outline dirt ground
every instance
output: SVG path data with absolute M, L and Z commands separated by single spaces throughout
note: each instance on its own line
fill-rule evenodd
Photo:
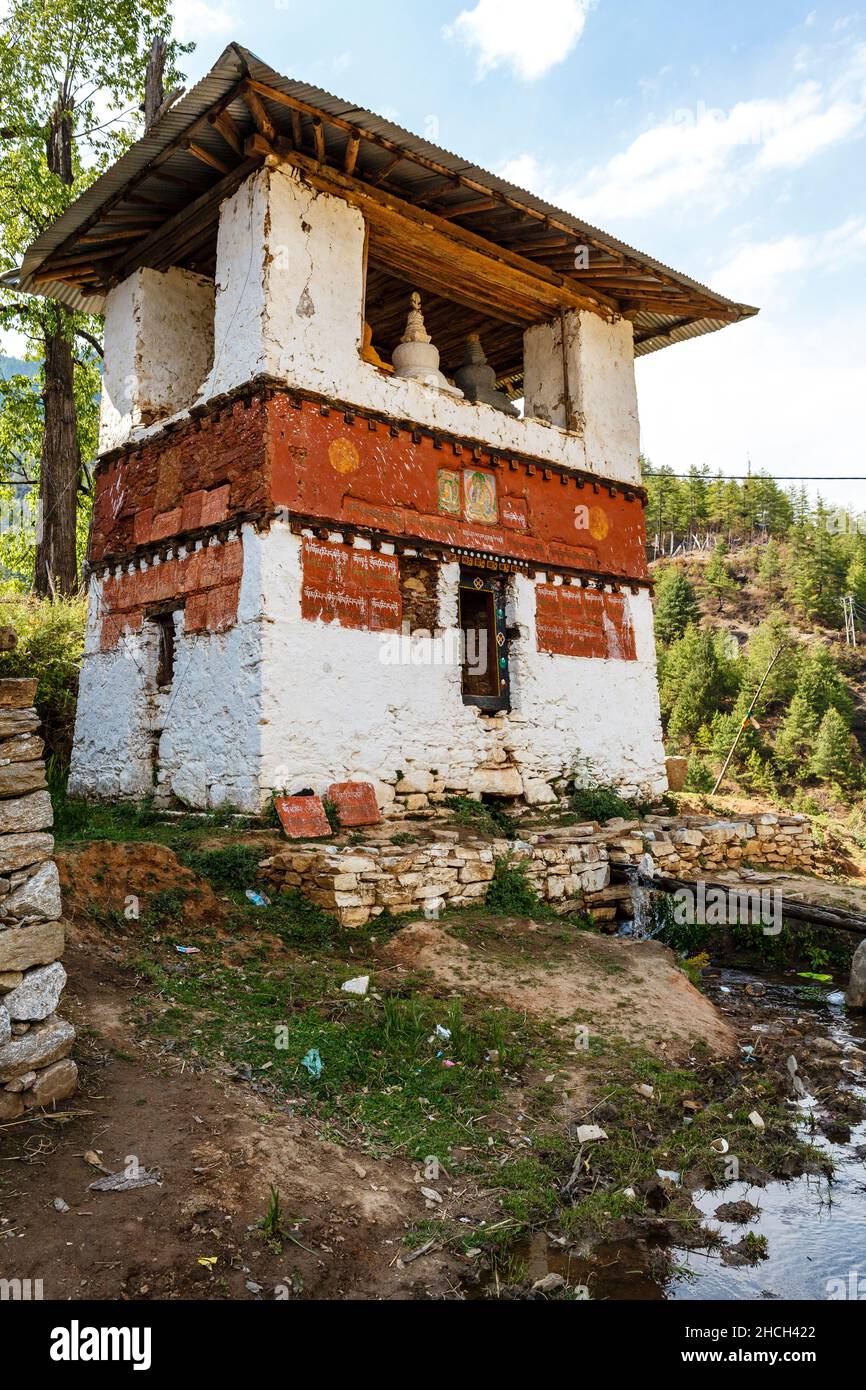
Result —
M 592 1033 L 615 1034 L 673 1060 L 687 1055 L 696 1040 L 705 1042 L 713 1054 L 731 1056 L 737 1048 L 736 1036 L 707 998 L 696 989 L 676 965 L 674 952 L 656 942 L 630 943 L 584 933 L 569 947 L 568 954 L 557 960 L 545 955 L 536 964 L 515 965 L 456 939 L 449 931 L 427 923 L 415 923 L 398 932 L 381 954 L 398 971 L 427 974 L 439 984 L 476 994 L 535 1015 L 566 1022 L 580 1015 Z M 532 933 L 532 922 L 523 927 Z
M 297 1096 L 266 1084 L 247 1085 L 234 1066 L 178 1049 L 157 1027 L 160 1004 L 136 965 L 142 942 L 122 915 L 129 894 L 152 906 L 160 894 L 185 890 L 184 927 L 213 954 L 241 963 L 268 933 L 237 941 L 229 929 L 229 902 L 161 845 L 100 843 L 76 847 L 58 856 L 69 928 L 65 963 L 69 978 L 63 1011 L 77 1026 L 81 1091 L 61 1114 L 0 1124 L 0 1277 L 43 1280 L 45 1299 L 458 1299 L 473 1295 L 480 1276 L 471 1250 L 439 1246 L 436 1222 L 471 1231 L 502 1222 L 498 1196 L 467 1178 L 441 1177 L 431 1202 L 419 1164 L 398 1158 L 376 1159 L 367 1150 L 326 1139 Z M 564 938 L 560 922 L 490 919 L 407 924 L 374 944 L 375 984 L 382 993 L 482 1000 L 531 1016 L 561 1035 L 583 1021 L 591 1033 L 635 1044 L 665 1063 L 684 1064 L 697 1043 L 728 1067 L 738 1048 L 733 1027 L 676 967 L 674 954 L 656 943 L 635 944 L 578 931 Z M 569 1067 L 561 1064 L 547 1118 L 557 1129 L 583 1122 L 599 1099 Z M 502 1152 L 521 1148 L 522 1089 L 553 1077 L 527 1076 L 481 1129 L 495 1128 Z M 94 1193 L 88 1185 L 102 1176 L 94 1158 L 113 1174 L 134 1163 L 159 1175 L 159 1184 L 119 1193 Z M 269 1242 L 260 1226 L 274 1188 L 280 1193 L 285 1240 Z M 290 969 L 292 956 L 277 940 L 267 947 Z M 405 1239 L 420 1228 L 424 1234 L 410 1251 Z
M 464 1271 L 453 1257 L 437 1251 L 403 1267 L 405 1232 L 427 1213 L 412 1164 L 359 1158 L 316 1136 L 314 1127 L 222 1075 L 193 1070 L 138 1036 L 127 1022 L 134 984 L 127 972 L 100 958 L 91 945 L 79 942 L 68 949 L 66 1011 L 80 1031 L 76 1052 L 83 1082 L 66 1118 L 0 1126 L 0 1277 L 43 1279 L 45 1299 L 285 1298 L 425 1299 L 455 1296 Z M 89 1192 L 88 1185 L 102 1175 L 83 1156 L 93 1150 L 113 1173 L 135 1156 L 143 1169 L 160 1171 L 161 1185 L 113 1194 Z M 292 1239 L 275 1255 L 256 1228 L 267 1209 L 270 1185 L 278 1186 Z M 54 1210 L 59 1197 L 71 1210 Z

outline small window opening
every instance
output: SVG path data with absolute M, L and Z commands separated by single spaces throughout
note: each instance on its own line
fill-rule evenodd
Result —
M 459 618 L 462 635 L 462 687 L 464 703 L 492 713 L 510 708 L 510 699 L 506 621 L 505 582 L 502 576 L 462 571 L 459 592 Z
M 159 689 L 164 689 L 172 685 L 175 668 L 176 642 L 174 618 L 172 614 L 164 614 L 152 619 L 156 628 L 157 646 L 156 684 Z

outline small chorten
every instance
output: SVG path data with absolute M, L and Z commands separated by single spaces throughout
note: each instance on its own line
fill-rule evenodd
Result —
M 455 381 L 462 391 L 466 399 L 474 403 L 484 403 L 514 417 L 518 417 L 518 411 L 506 394 L 497 389 L 495 371 L 488 363 L 478 333 L 471 333 L 467 339 L 463 364 L 455 374 Z
M 439 369 L 440 351 L 434 346 L 426 329 L 421 309 L 421 295 L 416 291 L 411 296 L 406 328 L 402 339 L 394 351 L 393 360 L 395 374 L 400 377 L 415 379 L 458 396 L 463 394 L 459 388 L 451 384 Z

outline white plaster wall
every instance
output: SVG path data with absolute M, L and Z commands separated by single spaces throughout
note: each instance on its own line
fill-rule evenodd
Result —
M 251 527 L 243 528 L 244 566 L 236 625 L 224 633 L 182 634 L 178 642 L 169 711 L 159 746 L 160 796 L 173 797 L 190 806 L 215 808 L 230 805 L 246 811 L 259 811 L 260 711 L 262 684 L 262 612 L 261 539 Z
M 137 270 L 108 294 L 105 307 L 105 369 L 100 414 L 100 450 L 106 450 L 124 442 L 134 430 L 158 417 L 161 423 L 170 416 L 185 410 L 194 402 L 213 362 L 214 284 L 206 278 L 175 267 L 161 273 L 145 267 Z
M 70 796 L 109 799 L 141 799 L 153 793 L 151 753 L 152 742 L 147 720 L 147 691 L 152 659 L 140 634 L 123 637 L 116 648 L 108 652 L 99 651 L 102 620 L 102 579 L 92 576 L 89 588 L 88 616 L 76 714 L 75 734 L 69 781 Z
M 513 616 L 522 631 L 512 650 L 514 712 L 494 719 L 463 703 L 458 665 L 385 665 L 381 655 L 392 646 L 386 636 L 300 620 L 301 540 L 277 525 L 262 542 L 262 587 L 265 598 L 262 709 L 262 794 L 271 789 L 323 791 L 333 780 L 393 781 L 398 772 L 437 773 L 453 790 L 465 790 L 478 767 L 507 761 L 517 766 L 525 782 L 549 781 L 562 775 L 577 754 L 593 761 L 602 780 L 619 784 L 627 791 L 658 794 L 667 788 L 658 706 L 651 607 L 648 595 L 629 596 L 639 658 L 637 662 L 588 660 L 538 653 L 535 642 L 535 603 L 532 581 L 516 579 Z M 440 571 L 440 627 L 456 629 L 458 565 L 449 565 Z
M 575 469 L 589 469 L 620 482 L 638 483 L 638 452 L 631 439 L 615 444 L 607 438 L 608 421 L 629 415 L 634 394 L 633 363 L 629 358 L 630 324 L 608 324 L 591 314 L 596 332 L 583 338 L 575 334 L 575 350 L 600 354 L 599 372 L 608 380 L 603 390 L 594 390 L 592 363 L 584 364 L 576 389 L 603 412 L 591 431 L 568 432 L 541 419 L 516 420 L 484 404 L 475 405 L 415 381 L 385 374 L 361 360 L 359 353 L 362 332 L 364 228 L 362 215 L 340 198 L 312 190 L 295 170 L 265 168 L 252 176 L 222 207 L 218 237 L 213 367 L 198 397 L 203 403 L 264 374 L 366 408 L 472 439 L 504 451 L 525 452 Z M 103 449 L 154 431 L 127 417 L 106 438 Z M 623 374 L 614 378 L 604 363 L 622 355 Z M 551 368 L 559 373 L 559 385 L 550 389 L 561 398 L 561 349 Z M 117 332 L 118 357 L 124 356 L 123 334 Z M 615 380 L 620 382 L 624 400 L 616 399 Z M 558 321 L 542 331 L 558 333 Z
M 564 354 L 562 339 L 563 319 L 529 328 L 524 336 L 525 414 L 546 420 L 560 428 L 566 428 L 568 404 L 576 427 L 582 435 L 588 467 L 601 476 L 640 483 L 640 434 L 634 360 L 633 325 L 622 319 L 610 323 L 587 310 L 564 315 L 566 339 Z M 566 365 L 568 374 L 568 394 L 565 388 Z
M 520 630 L 520 638 L 511 644 L 510 659 L 514 690 L 514 707 L 509 717 L 511 749 L 524 776 L 547 779 L 578 756 L 591 761 L 601 783 L 619 785 L 626 794 L 659 795 L 668 790 L 658 693 L 652 607 L 648 591 L 626 595 L 636 645 L 637 661 L 583 659 L 538 651 L 535 633 L 535 598 L 533 581 L 516 575 L 514 586 L 514 619 Z
M 80 686 L 70 783 L 71 795 L 108 799 L 175 798 L 195 808 L 231 805 L 255 813 L 260 809 L 262 600 L 261 541 L 252 528 L 243 528 L 244 566 L 237 624 L 225 633 L 184 633 L 182 615 L 178 614 L 174 678 L 170 692 L 155 693 L 156 652 L 150 632 L 126 636 L 115 650 L 103 654 L 99 649 L 101 580 L 92 579 L 87 637 Z M 159 781 L 154 786 L 153 727 L 163 727 L 158 748 Z
M 226 633 L 184 634 L 180 622 L 172 691 L 153 700 L 154 650 L 143 635 L 128 636 L 114 652 L 99 652 L 100 581 L 93 581 L 70 785 L 73 794 L 108 798 L 174 797 L 193 807 L 233 806 L 257 812 L 272 789 L 323 791 L 335 779 L 393 783 L 398 774 L 436 774 L 454 791 L 466 791 L 479 768 L 516 767 L 526 786 L 559 778 L 577 756 L 591 760 L 601 781 L 619 784 L 627 793 L 658 794 L 667 788 L 656 682 L 651 603 L 646 592 L 628 598 L 638 654 L 637 662 L 576 659 L 536 651 L 534 583 L 521 575 L 514 580 L 510 618 L 521 630 L 511 649 L 512 713 L 491 718 L 462 703 L 459 665 L 416 660 L 426 644 L 415 644 L 416 659 L 394 663 L 391 636 L 300 620 L 301 539 L 277 523 L 265 536 L 244 528 L 244 569 L 237 625 Z M 440 569 L 440 627 L 456 634 L 458 565 Z M 158 749 L 159 785 L 153 788 L 152 728 L 166 721 Z
M 140 424 L 140 416 L 135 412 L 136 394 L 136 353 L 138 326 L 135 300 L 138 276 L 136 272 L 110 291 L 106 298 L 104 310 L 104 367 L 100 405 L 99 448 L 104 451 L 122 444 Z

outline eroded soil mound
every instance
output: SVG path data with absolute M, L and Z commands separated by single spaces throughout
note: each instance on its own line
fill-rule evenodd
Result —
M 440 925 L 416 922 L 396 934 L 382 950 L 382 958 L 398 972 L 429 975 L 436 983 L 467 993 L 477 994 L 512 1008 L 565 1023 L 582 1022 L 606 1034 L 613 1034 L 670 1057 L 685 1054 L 696 1041 L 703 1041 L 716 1055 L 731 1056 L 737 1049 L 735 1034 L 710 1001 L 696 989 L 677 966 L 673 951 L 656 942 L 632 943 L 581 933 L 566 951 L 540 952 L 532 962 L 523 960 L 518 970 L 507 954 L 509 941 L 527 934 L 526 922 L 498 921 L 496 945 L 462 942 Z
M 153 843 L 120 843 L 101 841 L 71 848 L 56 855 L 65 916 L 80 937 L 96 921 L 112 916 L 117 923 L 128 922 L 130 931 L 153 910 L 173 904 L 181 904 L 186 921 L 218 924 L 223 914 L 220 902 L 207 882 L 182 864 L 172 849 Z

